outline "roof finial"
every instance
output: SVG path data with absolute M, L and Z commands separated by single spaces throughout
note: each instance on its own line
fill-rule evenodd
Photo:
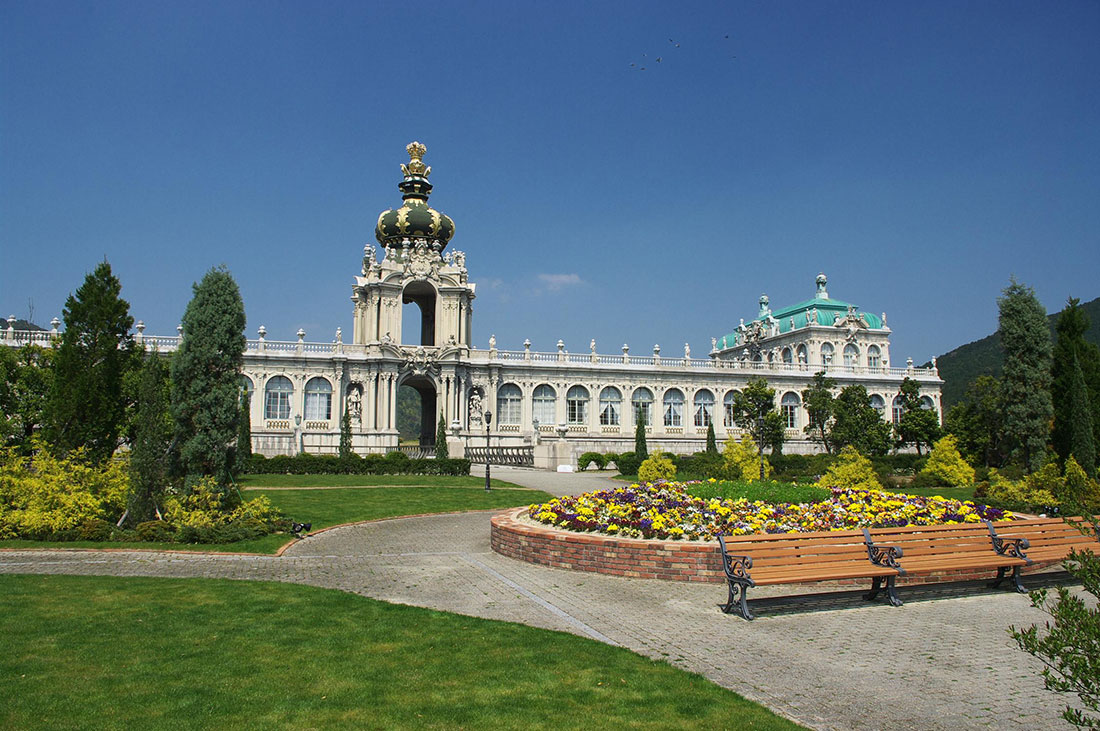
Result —
M 417 141 L 413 141 L 405 147 L 410 157 L 410 162 L 408 165 L 402 164 L 401 167 L 404 174 L 408 176 L 428 177 L 431 172 L 431 168 L 423 163 L 423 157 L 426 153 L 426 146 Z
M 830 299 L 826 288 L 827 282 L 827 276 L 822 272 L 817 275 L 816 280 L 816 298 L 821 299 Z

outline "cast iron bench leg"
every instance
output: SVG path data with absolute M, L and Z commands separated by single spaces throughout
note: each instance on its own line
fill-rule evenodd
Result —
M 1020 593 L 1027 593 L 1026 589 L 1022 583 L 1020 575 L 1020 567 L 1016 566 L 1012 568 L 1011 578 L 1014 590 Z M 999 567 L 997 577 L 990 585 L 990 588 L 997 588 L 1004 581 L 1006 572 L 1009 567 Z
M 736 590 L 733 582 L 728 581 L 729 594 L 727 603 L 721 607 L 722 611 L 727 614 L 736 613 L 740 615 L 745 619 L 749 621 L 754 620 L 754 615 L 749 611 L 747 603 L 747 585 L 743 584 L 739 585 L 740 591 L 740 597 L 736 597 Z
M 891 576 L 887 577 L 885 589 L 887 602 L 892 606 L 902 606 L 902 602 L 898 597 L 895 590 L 895 577 Z M 882 589 L 882 577 L 873 577 L 873 584 L 870 592 L 864 595 L 864 599 L 868 601 L 874 601 L 879 593 Z

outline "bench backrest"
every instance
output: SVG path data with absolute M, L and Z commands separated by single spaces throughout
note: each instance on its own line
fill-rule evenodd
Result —
M 904 566 L 905 559 L 949 555 L 994 554 L 991 536 L 986 525 L 982 523 L 970 524 L 911 526 L 885 528 L 873 528 L 868 531 L 876 545 L 894 545 L 902 548 L 903 556 L 901 561 Z
M 868 554 L 862 531 L 832 531 L 830 532 L 766 534 L 739 536 L 720 536 L 720 543 L 729 555 L 747 555 L 752 558 L 755 569 L 777 566 L 790 566 L 852 563 L 868 564 Z
M 1060 518 L 1039 518 L 994 523 L 994 527 L 998 534 L 1003 536 L 1024 537 L 1028 539 L 1030 546 L 1028 551 L 1036 551 L 1040 549 L 1052 549 L 1056 547 L 1065 547 L 1067 551 L 1073 547 L 1094 547 L 1094 551 L 1100 552 L 1100 543 L 1093 528 L 1080 518 L 1070 518 L 1071 524 Z M 1081 532 L 1080 527 L 1085 527 L 1086 533 Z

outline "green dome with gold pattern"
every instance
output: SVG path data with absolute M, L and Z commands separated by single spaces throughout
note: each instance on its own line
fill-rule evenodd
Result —
M 379 216 L 376 228 L 376 239 L 384 246 L 400 246 L 404 238 L 421 238 L 438 243 L 440 249 L 446 246 L 454 233 L 455 227 L 452 218 L 429 207 L 427 201 L 433 185 L 427 180 L 432 169 L 421 160 L 426 152 L 425 145 L 414 141 L 406 147 L 410 157 L 410 163 L 400 165 L 405 176 L 399 187 L 403 194 L 403 206 L 385 211 Z

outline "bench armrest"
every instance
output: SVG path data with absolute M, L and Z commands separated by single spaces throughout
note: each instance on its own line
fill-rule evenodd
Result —
M 991 536 L 992 548 L 998 555 L 1007 556 L 1024 560 L 1029 564 L 1033 562 L 1026 556 L 1026 551 L 1030 546 L 1029 540 L 1025 537 L 998 534 L 991 521 L 985 521 Z
M 751 586 L 755 585 L 749 572 L 753 565 L 753 559 L 747 555 L 739 555 L 728 553 L 723 536 L 718 536 L 721 550 L 723 570 L 728 580 L 740 584 Z
M 903 575 L 906 573 L 903 567 L 897 563 L 897 559 L 902 558 L 903 552 L 902 547 L 895 545 L 883 545 L 875 544 L 868 530 L 864 527 L 863 532 L 870 562 L 874 565 L 893 568 Z

